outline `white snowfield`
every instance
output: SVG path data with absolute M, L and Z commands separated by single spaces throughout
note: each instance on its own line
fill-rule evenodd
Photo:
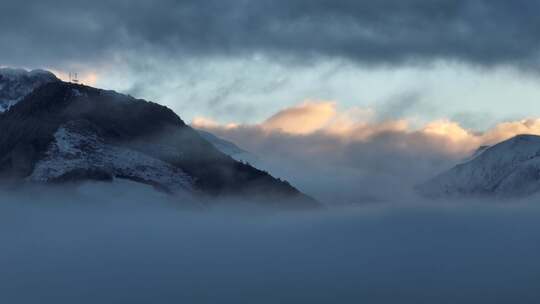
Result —
M 524 197 L 540 191 L 540 137 L 532 135 L 520 135 L 486 149 L 467 162 L 459 165 L 418 187 L 422 194 L 433 197 L 485 196 L 502 197 Z
M 50 82 L 59 81 L 54 74 L 44 70 L 35 70 L 29 71 L 22 69 L 0 68 L 0 113 L 8 110 L 39 86 Z
M 180 192 L 193 192 L 193 180 L 180 169 L 160 160 L 137 151 L 108 144 L 91 131 L 82 131 L 75 125 L 68 124 L 59 128 L 54 135 L 55 139 L 50 145 L 44 158 L 37 163 L 32 174 L 28 177 L 28 181 L 44 182 L 56 179 L 74 170 L 94 170 L 107 173 L 114 177 L 125 178 L 161 187 L 168 191 L 175 193 Z

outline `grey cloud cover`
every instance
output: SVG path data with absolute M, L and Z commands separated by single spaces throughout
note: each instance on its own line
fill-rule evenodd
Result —
M 485 66 L 504 64 L 526 67 L 537 66 L 540 43 L 537 39 L 540 23 L 536 15 L 540 4 L 534 1 L 488 1 L 484 0 L 432 1 L 422 0 L 400 1 L 389 0 L 379 1 L 326 0 L 252 1 L 241 0 L 225 1 L 75 1 L 19 1 L 8 0 L 0 2 L 0 51 L 1 65 L 63 65 L 84 62 L 99 62 L 108 60 L 134 50 L 155 56 L 238 56 L 261 54 L 283 59 L 315 59 L 321 56 L 341 57 L 364 63 L 383 64 L 410 62 L 427 62 L 440 59 L 458 60 Z

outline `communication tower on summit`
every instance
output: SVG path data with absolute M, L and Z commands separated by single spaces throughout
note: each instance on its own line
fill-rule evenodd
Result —
M 75 73 L 69 72 L 69 81 L 72 83 L 78 84 L 79 82 L 78 75 L 75 71 Z

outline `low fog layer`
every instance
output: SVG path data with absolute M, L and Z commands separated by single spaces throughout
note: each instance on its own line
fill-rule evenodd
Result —
M 537 303 L 540 299 L 539 282 L 540 264 L 537 255 L 540 249 L 540 207 L 534 201 L 499 204 L 491 202 L 423 202 L 402 200 L 354 207 L 337 207 L 303 213 L 223 208 L 215 208 L 203 211 L 195 208 L 180 208 L 166 196 L 128 182 L 117 184 L 87 184 L 70 189 L 57 188 L 53 190 L 34 189 L 21 192 L 2 192 L 0 208 L 0 240 L 3 245 L 0 254 L 0 302 L 8 303 L 318 303 Z

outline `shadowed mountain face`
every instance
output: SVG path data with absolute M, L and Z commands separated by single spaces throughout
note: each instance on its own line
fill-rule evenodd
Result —
M 57 81 L 39 87 L 0 116 L 0 175 L 4 180 L 55 183 L 85 180 L 111 180 L 115 178 L 123 178 L 152 185 L 166 192 L 218 197 L 237 196 L 252 200 L 275 204 L 285 201 L 292 207 L 302 207 L 317 206 L 316 202 L 303 194 L 286 182 L 274 178 L 267 173 L 235 160 L 219 151 L 188 126 L 172 111 L 164 106 L 109 91 Z
M 456 197 L 488 197 L 513 198 L 529 196 L 540 192 L 540 136 L 528 135 L 520 135 L 491 147 L 485 147 L 470 160 L 447 171 L 418 187 L 419 191 L 426 196 L 443 198 Z

